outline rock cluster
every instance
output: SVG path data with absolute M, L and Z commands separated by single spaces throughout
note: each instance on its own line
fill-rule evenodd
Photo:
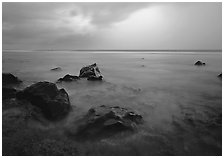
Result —
M 125 108 L 117 106 L 110 106 L 102 105 L 97 107 L 91 108 L 88 112 L 80 122 L 82 122 L 82 124 L 78 129 L 77 136 L 80 137 L 92 137 L 97 136 L 112 135 L 122 131 L 131 130 L 131 131 L 135 129 L 138 124 L 142 123 L 143 120 L 141 115 L 138 114 L 132 110 Z
M 206 64 L 200 61 L 198 61 L 193 65 L 200 66 L 205 66 Z

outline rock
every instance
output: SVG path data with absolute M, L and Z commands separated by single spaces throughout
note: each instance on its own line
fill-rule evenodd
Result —
M 89 65 L 87 66 L 82 68 L 80 71 L 79 77 L 83 77 L 90 78 L 89 80 L 93 80 L 91 79 L 95 80 L 97 78 L 93 78 L 95 77 L 99 78 L 96 80 L 100 80 L 98 79 L 102 80 L 103 77 L 102 76 L 98 67 L 96 63 L 95 63 L 91 65 Z
M 22 82 L 20 79 L 17 79 L 19 78 L 10 73 L 3 73 L 2 76 L 2 80 L 3 84 L 18 84 Z
M 51 71 L 61 71 L 63 70 L 59 67 L 55 67 L 57 68 L 52 68 Z
M 94 81 L 98 81 L 96 80 L 101 81 L 103 77 L 101 76 L 96 77 L 98 76 L 91 76 L 87 78 L 87 80 Z
M 3 101 L 5 99 L 9 99 L 17 97 L 16 96 L 17 90 L 13 88 L 11 88 L 3 87 L 2 89 L 2 93 Z
M 136 125 L 142 123 L 143 120 L 141 115 L 137 114 L 131 110 L 117 106 L 110 106 L 100 105 L 102 106 L 95 107 L 90 109 L 87 114 L 87 115 L 80 121 L 84 123 L 78 128 L 77 136 L 86 138 L 87 137 L 103 136 L 107 136 L 115 134 L 122 131 L 127 131 L 125 130 L 133 131 L 138 126 Z
M 222 73 L 217 76 L 217 77 L 222 78 Z
M 197 61 L 194 65 L 201 66 L 206 64 L 200 61 Z
M 61 89 L 59 90 L 54 83 L 46 82 L 47 81 L 43 82 L 39 82 L 34 84 L 29 87 L 26 88 L 22 91 L 17 93 L 17 98 L 20 99 L 24 99 L 28 101 L 32 104 L 40 108 L 45 116 L 47 118 L 52 120 L 59 119 L 64 116 L 68 113 L 71 107 L 68 94 L 67 93 L 64 89 Z
M 79 79 L 81 79 L 77 76 L 73 76 L 68 74 L 66 75 L 62 78 L 58 79 L 58 82 L 62 82 L 63 81 L 68 82 L 75 81 Z

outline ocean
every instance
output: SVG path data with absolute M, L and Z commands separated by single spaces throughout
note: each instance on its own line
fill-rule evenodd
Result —
M 222 151 L 222 129 L 221 124 L 217 125 L 216 120 L 222 116 L 222 80 L 217 77 L 222 71 L 222 52 L 126 52 L 118 51 L 120 52 L 107 51 L 103 52 L 91 51 L 3 51 L 2 56 L 2 71 L 11 73 L 23 80 L 23 84 L 17 88 L 22 89 L 30 85 L 39 81 L 46 81 L 55 82 L 66 74 L 79 75 L 79 71 L 82 67 L 96 62 L 104 78 L 103 82 L 94 82 L 85 80 L 85 79 L 67 83 L 57 83 L 58 88 L 63 88 L 68 92 L 73 109 L 66 120 L 60 128 L 56 125 L 48 128 L 40 127 L 44 130 L 51 128 L 58 129 L 58 134 L 63 137 L 69 137 L 63 134 L 63 129 L 73 130 L 73 123 L 75 119 L 85 114 L 90 107 L 101 105 L 108 105 L 128 107 L 133 109 L 143 116 L 144 122 L 139 128 L 138 132 L 126 137 L 122 135 L 117 138 L 109 138 L 90 143 L 81 142 L 78 144 L 84 153 L 89 153 L 89 155 L 221 155 Z M 199 60 L 205 62 L 206 66 L 195 66 L 194 63 Z M 63 71 L 51 71 L 49 70 L 56 67 L 61 67 Z

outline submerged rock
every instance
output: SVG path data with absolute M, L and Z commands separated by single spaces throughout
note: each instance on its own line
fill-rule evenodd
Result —
M 68 82 L 75 81 L 79 79 L 81 79 L 77 76 L 73 76 L 68 74 L 66 75 L 62 78 L 58 79 L 58 82 L 62 82 L 63 81 Z
M 143 122 L 142 116 L 136 113 L 131 110 L 117 106 L 108 106 L 102 105 L 97 107 L 91 108 L 88 112 L 86 116 L 84 116 L 83 120 L 81 120 L 82 124 L 78 129 L 77 136 L 86 138 L 86 137 L 103 136 L 109 136 L 117 133 L 118 132 L 129 130 L 130 131 L 136 129 L 137 124 L 139 124 Z
M 43 82 L 39 82 L 30 86 L 30 87 L 25 88 L 23 91 L 17 93 L 17 98 L 20 99 L 24 99 L 28 101 L 32 104 L 40 108 L 47 119 L 58 119 L 66 115 L 69 111 L 71 107 L 68 94 L 67 93 L 64 89 L 58 89 L 54 83 L 46 82 L 47 81 Z
M 80 71 L 79 77 L 83 77 L 83 78 L 85 77 L 89 80 L 102 80 L 102 78 L 103 78 L 99 69 L 96 63 L 95 63 L 91 65 L 89 65 L 87 66 L 82 68 Z
M 52 68 L 51 71 L 61 71 L 63 70 L 59 67 L 55 67 L 57 68 Z
M 17 79 L 19 78 L 10 73 L 3 73 L 2 76 L 2 80 L 3 84 L 18 84 L 22 82 L 20 79 Z
M 222 73 L 217 76 L 217 77 L 222 78 Z
M 201 66 L 206 64 L 200 61 L 197 61 L 194 65 Z

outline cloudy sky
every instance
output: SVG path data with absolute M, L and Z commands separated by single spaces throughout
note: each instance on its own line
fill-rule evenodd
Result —
M 2 22 L 3 49 L 20 49 L 24 50 L 29 49 L 221 49 L 222 45 L 222 3 L 142 3 L 51 3 L 12 3 L 3 2 Z

